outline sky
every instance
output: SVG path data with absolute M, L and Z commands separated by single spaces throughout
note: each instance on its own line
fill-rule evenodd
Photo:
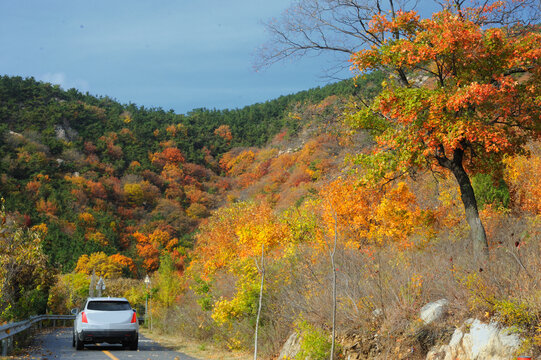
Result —
M 336 60 L 322 56 L 286 61 L 256 72 L 253 67 L 256 49 L 266 41 L 267 35 L 261 22 L 280 15 L 290 4 L 290 0 L 39 0 L 0 0 L 0 75 L 30 77 L 60 85 L 64 89 L 74 88 L 97 96 L 107 96 L 125 104 L 132 103 L 149 108 L 160 107 L 167 111 L 171 109 L 178 113 L 186 113 L 195 108 L 231 109 L 265 101 L 332 82 L 323 72 Z M 345 78 L 350 75 L 345 69 L 339 76 Z

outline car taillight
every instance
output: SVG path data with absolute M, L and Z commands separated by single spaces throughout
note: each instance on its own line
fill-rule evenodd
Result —
M 136 323 L 137 321 L 137 317 L 135 312 L 133 312 L 132 319 L 131 318 L 131 323 Z
M 82 318 L 82 322 L 84 323 L 88 323 L 87 317 L 85 313 L 86 312 L 82 312 L 81 314 Z

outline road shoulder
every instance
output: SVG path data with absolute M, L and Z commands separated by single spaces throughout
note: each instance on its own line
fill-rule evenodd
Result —
M 148 329 L 141 328 L 140 333 L 146 337 L 163 346 L 176 351 L 181 352 L 189 356 L 196 358 L 212 360 L 248 360 L 253 359 L 253 355 L 245 352 L 232 352 L 214 345 L 211 343 L 204 343 L 191 340 L 175 335 L 159 334 L 155 331 L 151 333 Z

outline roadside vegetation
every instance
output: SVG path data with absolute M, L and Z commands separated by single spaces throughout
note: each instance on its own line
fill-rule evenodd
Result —
M 142 312 L 150 300 L 146 325 L 172 342 L 175 336 L 233 351 L 257 351 L 254 357 L 273 358 L 293 332 L 301 335 L 299 359 L 324 359 L 349 351 L 342 340 L 353 335 L 362 340 L 359 352 L 366 358 L 424 358 L 431 347 L 449 340 L 453 329 L 472 317 L 513 327 L 525 339 L 523 349 L 538 354 L 541 350 L 541 274 L 541 113 L 541 37 L 537 27 L 494 21 L 508 15 L 511 4 L 498 2 L 484 8 L 467 8 L 463 1 L 422 21 L 413 11 L 375 15 L 367 28 L 378 40 L 371 49 L 354 51 L 352 62 L 358 78 L 237 110 L 210 111 L 202 109 L 183 115 L 126 105 L 25 79 L 0 78 L 1 166 L 0 192 L 5 199 L 2 217 L 0 320 L 8 321 L 45 311 L 65 313 L 82 302 L 92 288 L 92 274 L 106 279 L 105 295 L 124 296 Z M 450 301 L 449 316 L 437 324 L 425 325 L 418 319 L 421 306 L 444 297 Z M 142 282 L 148 273 L 150 284 Z

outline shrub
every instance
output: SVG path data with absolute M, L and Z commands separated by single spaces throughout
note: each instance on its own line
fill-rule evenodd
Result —
M 54 286 L 50 289 L 47 307 L 54 314 L 68 314 L 71 309 L 82 305 L 84 301 L 89 295 L 90 278 L 84 273 L 70 273 L 72 274 L 59 275 Z
M 530 311 L 529 307 L 525 304 L 519 301 L 510 300 L 506 299 L 496 299 L 493 305 L 493 309 L 498 315 L 498 316 L 503 323 L 510 326 L 523 327 L 528 327 L 533 322 L 534 318 Z
M 331 343 L 328 335 L 322 330 L 314 326 L 303 320 L 297 325 L 297 329 L 301 335 L 301 350 L 294 359 L 301 360 L 309 359 L 312 360 L 323 360 L 328 359 L 330 355 Z
M 472 177 L 472 183 L 478 204 L 481 209 L 488 204 L 492 204 L 498 207 L 503 207 L 508 208 L 510 200 L 510 195 L 508 187 L 504 180 L 500 180 L 499 182 L 495 182 L 490 174 L 477 174 Z

